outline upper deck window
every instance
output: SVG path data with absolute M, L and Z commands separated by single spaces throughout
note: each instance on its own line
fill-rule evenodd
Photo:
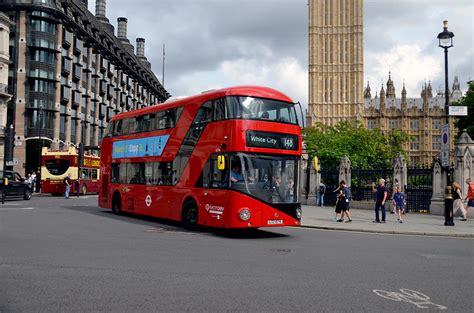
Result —
M 231 96 L 226 98 L 227 114 L 227 118 L 234 118 L 245 119 L 260 120 L 276 122 L 280 122 L 294 124 L 298 124 L 295 107 L 293 103 L 284 102 L 275 100 L 252 97 L 240 96 Z

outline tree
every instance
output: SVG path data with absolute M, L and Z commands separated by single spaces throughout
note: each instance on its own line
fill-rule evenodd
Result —
M 359 164 L 366 168 L 372 168 L 387 165 L 400 153 L 407 156 L 406 152 L 402 149 L 403 144 L 409 141 L 411 137 L 403 131 L 397 130 L 393 130 L 386 136 L 378 129 L 366 129 L 361 122 L 351 122 L 343 121 L 333 126 L 327 126 L 319 123 L 313 127 L 309 127 L 304 130 L 304 141 L 311 160 L 316 154 L 320 160 L 323 167 L 338 167 L 341 157 L 348 156 L 353 164 Z
M 453 104 L 457 106 L 467 106 L 468 111 L 468 115 L 459 117 L 455 123 L 458 130 L 457 139 L 461 135 L 464 130 L 467 130 L 467 132 L 471 138 L 474 138 L 474 81 L 468 81 L 468 90 L 461 100 Z

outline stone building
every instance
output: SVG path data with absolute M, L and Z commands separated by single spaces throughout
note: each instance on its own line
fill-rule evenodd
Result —
M 446 124 L 445 103 L 444 93 L 438 92 L 434 97 L 432 87 L 430 83 L 423 85 L 419 98 L 408 98 L 404 83 L 401 93 L 401 98 L 396 98 L 395 86 L 390 74 L 384 90 L 383 84 L 378 94 L 376 91 L 374 98 L 372 97 L 370 84 L 368 82 L 364 92 L 364 105 L 363 117 L 367 128 L 371 129 L 378 128 L 385 134 L 389 133 L 392 129 L 397 129 L 402 130 L 413 136 L 413 140 L 405 145 L 404 150 L 408 152 L 411 164 L 431 164 L 434 157 L 439 154 L 441 147 L 441 126 Z M 462 93 L 459 82 L 457 77 L 455 77 L 450 96 L 450 101 L 457 101 L 462 97 Z M 454 120 L 451 116 L 450 121 L 451 139 L 456 132 L 453 124 Z M 453 151 L 453 144 L 454 140 L 451 140 L 451 151 Z
M 114 35 L 114 28 L 106 17 L 106 0 L 97 0 L 95 16 L 87 8 L 88 0 L 2 0 L 0 4 L 0 10 L 10 17 L 14 24 L 10 30 L 10 69 L 8 77 L 9 91 L 13 96 L 8 105 L 7 125 L 14 124 L 16 144 L 14 148 L 14 159 L 19 163 L 13 168 L 22 174 L 37 169 L 40 145 L 59 149 L 64 149 L 82 142 L 86 145 L 98 145 L 110 119 L 117 113 L 147 106 L 164 101 L 170 96 L 151 70 L 151 66 L 144 54 L 144 39 L 138 38 L 136 42 L 137 53 L 127 37 L 127 18 L 118 18 L 118 32 Z
M 363 72 L 363 0 L 309 0 L 309 99 L 307 117 L 307 125 L 311 126 L 318 122 L 328 125 L 334 125 L 343 120 L 362 119 L 361 114 L 363 110 L 363 96 L 362 91 L 364 87 Z
M 5 13 L 0 12 L 0 170 L 3 170 L 5 154 L 4 156 L 5 139 L 9 128 L 7 125 L 7 104 L 11 97 L 8 90 L 8 77 L 10 57 L 9 56 L 9 38 L 10 28 L 13 24 Z

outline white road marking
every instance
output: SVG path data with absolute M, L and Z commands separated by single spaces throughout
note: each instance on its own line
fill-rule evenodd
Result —
M 407 289 L 400 289 L 400 292 L 394 291 L 396 292 L 391 292 L 383 290 L 378 289 L 374 289 L 373 292 L 379 296 L 389 300 L 405 302 L 410 303 L 415 305 L 419 308 L 424 309 L 429 308 L 433 306 L 438 309 L 442 310 L 446 310 L 448 308 L 442 305 L 436 304 L 430 301 L 430 297 L 420 292 Z
M 24 210 L 32 210 L 36 208 L 33 207 L 26 207 L 22 208 L 0 208 L 0 211 L 9 211 Z

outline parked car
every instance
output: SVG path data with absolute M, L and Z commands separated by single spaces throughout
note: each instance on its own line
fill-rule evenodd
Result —
M 3 171 L 0 171 L 0 181 L 2 177 L 8 178 L 8 185 L 3 186 L 6 198 L 12 198 L 17 197 L 15 198 L 21 197 L 26 200 L 30 200 L 32 195 L 32 187 L 19 173 L 9 170 L 5 170 L 5 176 L 3 175 Z

